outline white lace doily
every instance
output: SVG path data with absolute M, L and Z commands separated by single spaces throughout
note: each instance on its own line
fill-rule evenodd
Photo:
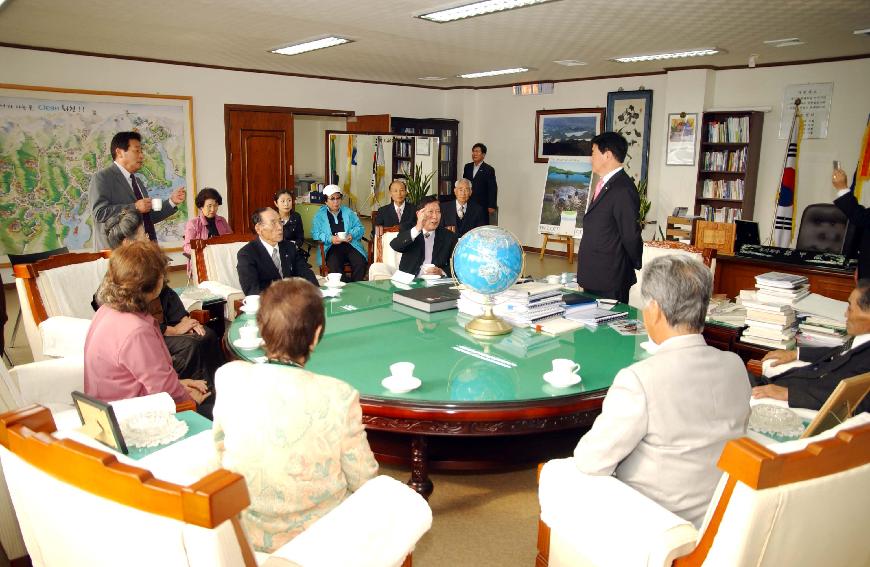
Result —
M 760 404 L 752 407 L 749 423 L 749 428 L 760 433 L 780 435 L 786 437 L 798 437 L 804 432 L 805 428 L 801 419 L 796 413 L 789 409 L 767 404 Z
M 163 412 L 149 411 L 129 417 L 119 424 L 125 441 L 128 446 L 144 448 L 168 444 L 184 436 L 188 430 L 187 423 L 178 419 L 174 415 Z

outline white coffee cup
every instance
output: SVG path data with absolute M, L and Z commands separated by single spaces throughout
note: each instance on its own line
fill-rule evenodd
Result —
M 347 232 L 337 232 L 336 235 L 340 240 L 346 240 L 347 238 Z
M 260 296 L 258 295 L 250 295 L 245 297 L 242 303 L 247 310 L 255 311 L 259 308 Z
M 157 198 L 153 198 L 152 200 L 151 198 L 152 204 L 152 211 L 161 211 L 163 202 L 161 199 Z
M 560 282 L 560 276 L 558 275 L 548 275 L 546 278 L 547 283 L 550 284 L 559 284 Z
M 251 325 L 246 325 L 239 328 L 239 333 L 240 337 L 244 342 L 249 343 L 255 341 L 258 337 L 258 327 Z
M 413 373 L 415 366 L 412 362 L 398 362 L 390 365 L 391 375 L 396 378 L 404 379 L 408 379 L 413 377 Z
M 560 358 L 552 360 L 553 374 L 558 376 L 565 377 L 575 374 L 580 370 L 580 363 L 575 363 L 573 360 Z
M 342 273 L 336 272 L 332 273 L 328 273 L 327 278 L 328 282 L 333 284 L 337 283 L 341 281 Z

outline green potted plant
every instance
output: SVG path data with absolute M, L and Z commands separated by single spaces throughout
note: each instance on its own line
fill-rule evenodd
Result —
M 647 191 L 648 189 L 648 183 L 646 178 L 642 178 L 637 184 L 637 190 L 640 202 L 638 222 L 642 230 L 645 226 L 651 222 L 646 220 L 646 217 L 651 207 L 651 203 L 648 197 Z
M 435 172 L 433 171 L 424 177 L 422 174 L 422 163 L 416 165 L 411 173 L 406 179 L 407 193 L 407 199 L 412 203 L 417 204 L 429 193 L 431 182 Z

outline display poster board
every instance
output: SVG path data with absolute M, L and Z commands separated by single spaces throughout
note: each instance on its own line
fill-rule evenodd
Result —
M 151 197 L 166 199 L 175 189 L 187 188 L 187 199 L 173 216 L 155 225 L 159 242 L 165 248 L 180 246 L 184 237 L 184 227 L 192 211 L 196 189 L 191 97 L 45 88 L 0 84 L 0 242 L 0 253 L 26 254 L 66 247 L 71 250 L 93 249 L 93 222 L 88 193 L 91 176 L 112 164 L 110 141 L 120 131 L 136 131 L 141 134 L 145 161 L 137 176 L 145 185 Z
M 541 202 L 541 209 L 538 232 L 542 234 L 567 235 L 576 238 L 582 237 L 583 221 L 590 196 L 590 187 L 594 187 L 591 158 L 583 157 L 571 159 L 549 159 Z
M 795 108 L 795 100 L 800 99 L 800 110 L 804 122 L 803 139 L 826 139 L 831 109 L 833 90 L 833 83 L 814 83 L 812 84 L 788 85 L 785 89 L 782 104 L 778 138 L 785 139 L 789 134 Z

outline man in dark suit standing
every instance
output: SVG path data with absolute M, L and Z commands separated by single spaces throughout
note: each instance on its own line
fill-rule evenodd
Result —
M 471 180 L 473 188 L 471 200 L 483 208 L 485 224 L 490 224 L 490 214 L 496 213 L 497 205 L 497 195 L 498 189 L 494 167 L 484 162 L 487 151 L 486 145 L 477 142 L 472 149 L 472 162 L 464 165 L 463 178 Z
M 169 198 L 161 201 L 159 210 L 154 206 L 143 181 L 134 175 L 141 169 L 144 159 L 141 142 L 141 135 L 137 132 L 119 132 L 112 139 L 110 149 L 114 163 L 93 175 L 89 187 L 89 198 L 94 219 L 94 245 L 96 250 L 108 249 L 109 245 L 105 235 L 104 224 L 108 219 L 117 216 L 124 209 L 134 209 L 142 216 L 145 230 L 151 240 L 157 241 L 154 225 L 174 214 L 177 206 L 184 201 L 186 193 L 183 187 L 174 191 Z
M 854 194 L 847 184 L 847 174 L 841 169 L 837 168 L 832 173 L 832 184 L 837 193 L 834 203 L 847 217 L 850 225 L 856 227 L 856 233 L 858 260 L 857 274 L 859 280 L 870 278 L 870 211 L 858 202 Z
M 261 293 L 274 281 L 294 277 L 302 277 L 318 287 L 319 284 L 309 265 L 298 251 L 294 242 L 283 239 L 283 229 L 277 212 L 270 208 L 256 209 L 252 216 L 252 222 L 258 237 L 241 248 L 237 254 L 237 267 L 240 284 L 245 295 L 255 295 Z
M 809 365 L 790 369 L 777 376 L 769 378 L 754 378 L 753 398 L 770 398 L 786 401 L 790 407 L 819 410 L 841 380 L 870 371 L 870 280 L 860 280 L 855 290 L 850 294 L 846 314 L 846 330 L 850 338 L 845 345 L 834 347 L 802 347 L 792 351 L 775 350 L 768 353 L 762 360 L 773 360 L 772 366 L 797 360 L 806 361 Z M 870 395 L 856 407 L 855 414 L 870 410 Z
M 416 222 L 415 213 L 415 207 L 406 201 L 407 189 L 404 181 L 400 180 L 394 180 L 389 186 L 389 191 L 391 198 L 391 203 L 379 208 L 376 217 L 374 225 L 379 226 L 389 227 L 399 225 L 401 230 L 409 229 L 414 226 Z M 374 226 L 372 228 L 372 234 L 374 234 Z
M 441 209 L 436 197 L 430 196 L 423 199 L 416 213 L 417 219 L 416 225 L 412 229 L 402 231 L 390 242 L 390 246 L 397 252 L 402 254 L 399 270 L 416 275 L 438 275 L 447 276 L 451 275 L 450 260 L 457 241 L 456 235 L 451 231 L 440 226 L 441 216 Z
M 592 171 L 600 177 L 595 187 L 589 194 L 590 202 L 583 221 L 583 235 L 579 246 L 577 281 L 584 290 L 593 294 L 627 303 L 630 287 L 636 282 L 635 269 L 641 269 L 642 243 L 640 226 L 638 222 L 640 202 L 635 183 L 622 167 L 627 150 L 627 140 L 616 132 L 605 132 L 592 139 Z
M 482 207 L 469 199 L 473 193 L 471 180 L 463 178 L 455 183 L 454 190 L 455 200 L 446 202 L 441 204 L 441 226 L 445 227 L 450 226 L 456 227 L 456 234 L 459 239 L 466 233 L 475 228 L 487 224 L 485 219 L 487 215 Z

